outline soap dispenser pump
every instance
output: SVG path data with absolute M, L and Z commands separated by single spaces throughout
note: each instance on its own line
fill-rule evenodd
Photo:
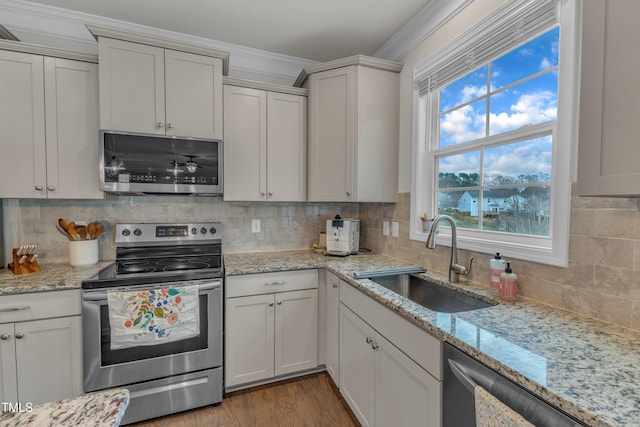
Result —
M 499 295 L 503 300 L 510 301 L 516 301 L 518 292 L 518 276 L 514 273 L 510 267 L 510 263 L 511 262 L 507 261 L 505 270 L 500 276 L 500 284 Z

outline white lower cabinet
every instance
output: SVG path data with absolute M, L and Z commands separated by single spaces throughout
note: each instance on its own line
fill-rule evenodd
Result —
M 317 270 L 306 270 L 278 273 L 269 273 L 227 277 L 226 282 L 227 291 L 226 308 L 225 351 L 225 389 L 239 388 L 243 385 L 251 385 L 271 379 L 290 375 L 317 367 L 318 307 Z
M 27 403 L 36 404 L 78 396 L 82 394 L 82 367 L 81 318 L 79 311 L 80 297 L 76 293 L 77 303 L 59 299 L 59 295 L 51 295 L 51 304 L 60 303 L 60 307 L 66 308 L 73 305 L 73 316 L 69 316 L 10 322 L 6 321 L 12 317 L 18 320 L 40 317 L 40 312 L 50 310 L 42 305 L 47 304 L 47 297 L 40 296 L 41 302 L 33 300 L 35 294 L 0 297 L 0 312 L 2 312 L 0 327 L 0 398 L 1 402 L 21 403 L 23 408 Z M 60 313 L 43 313 L 43 315 L 56 315 Z M 58 294 L 57 291 L 46 294 Z
M 339 318 L 340 330 L 340 391 L 362 426 L 416 426 L 438 427 L 441 423 L 441 397 L 442 389 L 439 367 L 431 373 L 427 370 L 430 365 L 436 367 L 440 360 L 440 342 L 425 331 L 417 331 L 414 326 L 342 281 L 340 292 L 341 301 Z M 417 353 L 426 342 L 428 346 L 425 363 L 419 364 L 404 351 Z M 411 345 L 404 349 L 398 342 L 417 340 L 421 341 L 416 348 Z M 371 325 L 382 326 L 386 335 Z

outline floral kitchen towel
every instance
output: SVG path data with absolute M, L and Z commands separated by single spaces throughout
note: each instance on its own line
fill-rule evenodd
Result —
M 132 291 L 109 291 L 107 296 L 111 336 L 111 350 L 146 345 L 156 345 L 181 340 L 199 335 L 199 298 L 197 286 L 186 286 Z
M 525 419 L 519 414 L 492 395 L 481 386 L 476 386 L 474 391 L 475 399 L 476 423 L 476 427 L 536 427 Z

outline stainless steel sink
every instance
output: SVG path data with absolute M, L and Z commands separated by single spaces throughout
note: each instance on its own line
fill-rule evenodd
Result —
M 493 306 L 491 304 L 446 287 L 419 277 L 404 273 L 404 274 L 393 273 L 388 275 L 382 275 L 378 272 L 377 275 L 368 278 L 374 282 L 425 307 L 435 312 L 454 313 L 474 310 Z

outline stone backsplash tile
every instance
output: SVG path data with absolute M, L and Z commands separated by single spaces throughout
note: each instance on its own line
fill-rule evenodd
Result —
M 565 268 L 512 259 L 512 268 L 519 276 L 521 296 L 597 318 L 601 320 L 640 330 L 640 277 L 637 273 L 640 269 L 640 200 L 633 198 L 598 198 L 577 196 L 574 183 L 572 187 L 572 206 L 569 236 L 569 266 Z M 410 193 L 400 193 L 396 205 L 360 204 L 360 216 L 365 219 L 368 229 L 363 244 L 378 252 L 426 265 L 429 270 L 446 275 L 448 270 L 450 251 L 449 247 L 438 247 L 433 252 L 424 248 L 424 243 L 408 240 L 410 200 Z M 476 253 L 459 250 L 459 260 L 467 265 L 470 255 L 476 259 L 469 280 L 488 287 L 490 254 Z M 401 225 L 400 237 L 382 236 L 382 220 L 399 221 Z

